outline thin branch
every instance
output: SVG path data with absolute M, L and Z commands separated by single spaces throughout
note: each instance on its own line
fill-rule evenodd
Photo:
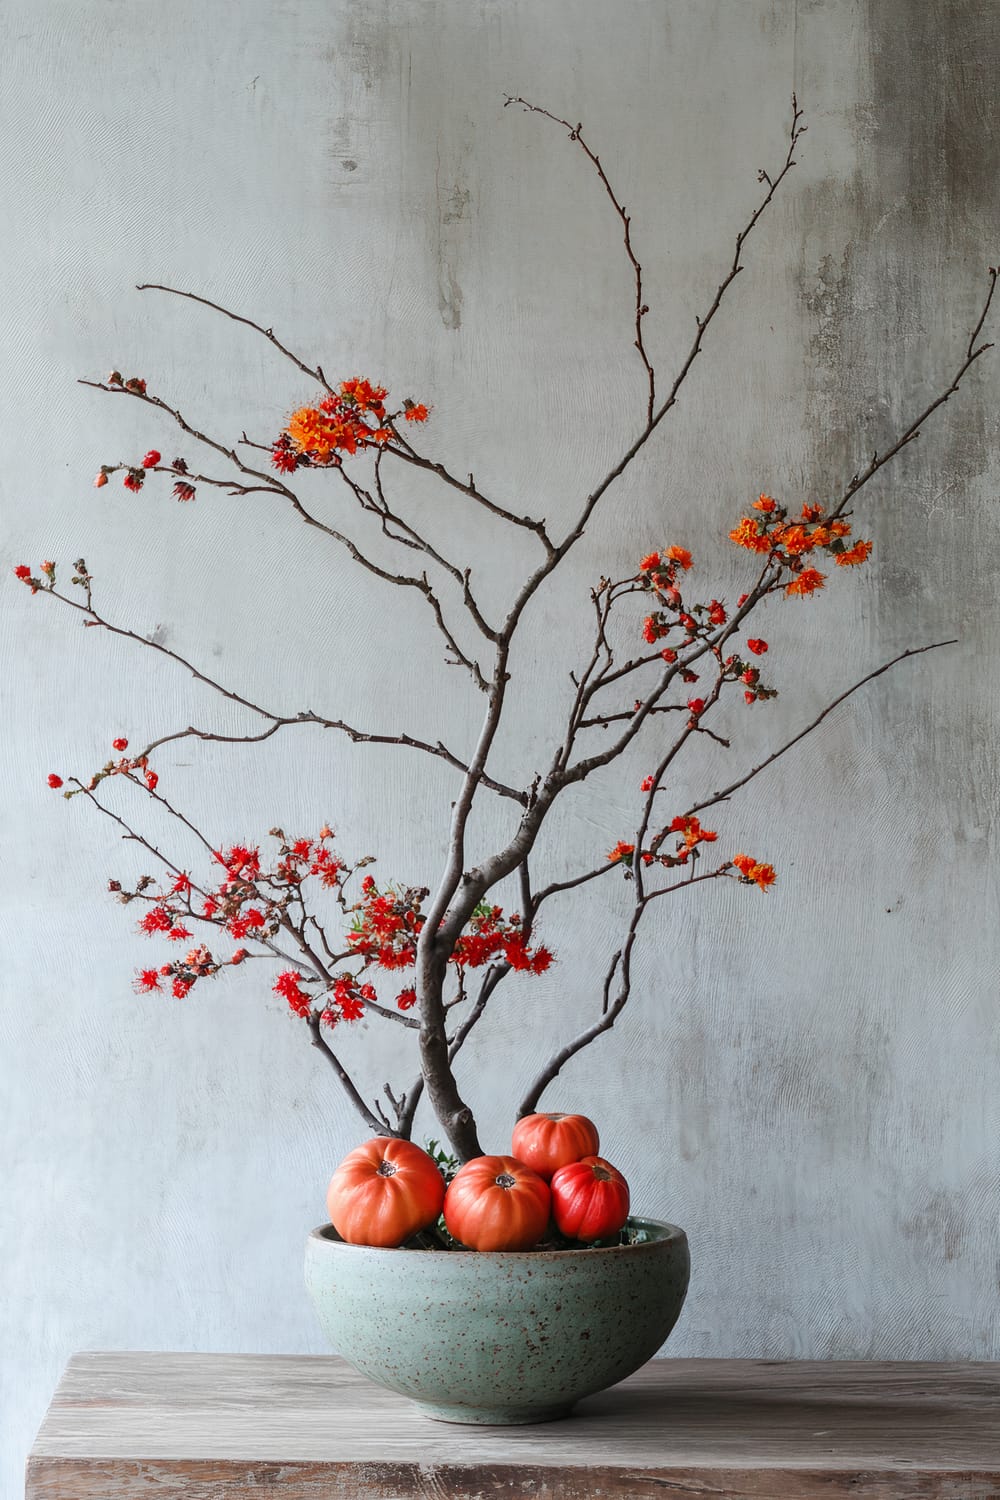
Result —
M 253 743 L 270 738 L 277 730 L 288 726 L 308 724 L 344 733 L 353 743 L 369 743 L 402 746 L 440 758 L 464 774 L 468 773 L 468 765 L 441 742 L 432 743 L 420 740 L 406 733 L 388 734 L 363 731 L 339 719 L 331 719 L 308 709 L 292 715 L 279 715 L 227 687 L 201 670 L 179 653 L 149 637 L 110 622 L 96 611 L 91 601 L 85 604 L 54 588 L 44 587 L 37 592 L 50 596 L 88 617 L 85 622 L 155 651 L 188 670 L 194 678 L 208 686 L 225 698 L 270 721 L 270 728 L 258 735 L 230 735 L 204 730 L 192 725 L 159 737 L 149 743 L 141 753 L 147 755 L 166 744 L 188 738 L 225 743 Z M 498 781 L 484 773 L 480 779 L 482 784 L 497 794 L 525 805 L 528 794 Z M 93 598 L 88 589 L 88 601 Z
M 233 312 L 212 300 L 193 293 L 157 284 L 141 284 L 136 287 L 137 291 L 157 290 L 192 301 L 216 311 L 231 320 L 249 327 L 264 337 L 303 373 L 321 385 L 333 395 L 333 388 L 328 384 L 320 366 L 310 367 L 288 348 L 278 340 L 270 328 L 266 328 L 251 319 Z
M 987 295 L 978 320 L 970 335 L 964 358 L 949 386 L 934 399 L 884 453 L 875 453 L 865 469 L 855 474 L 836 508 L 830 512 L 830 519 L 839 517 L 856 493 L 905 446 L 916 438 L 927 419 L 958 391 L 961 381 L 975 362 L 994 346 L 990 341 L 976 346 L 976 341 L 983 328 L 993 300 L 1000 268 L 990 267 L 988 271 L 989 283 Z
M 643 299 L 642 270 L 631 243 L 631 219 L 614 190 L 600 160 L 583 138 L 581 124 L 575 125 L 520 97 L 506 96 L 504 108 L 515 102 L 527 111 L 538 114 L 566 128 L 571 141 L 576 142 L 593 165 L 623 225 L 625 251 L 633 269 L 635 285 L 635 345 L 645 369 L 647 385 L 646 422 L 652 423 L 655 400 L 655 374 L 644 344 L 643 333 L 643 320 L 650 310 Z
M 312 1045 L 317 1047 L 332 1067 L 350 1101 L 370 1129 L 377 1135 L 385 1134 L 398 1135 L 400 1131 L 392 1129 L 383 1111 L 377 1106 L 378 1114 L 373 1113 L 365 1101 L 342 1063 L 321 1033 L 321 1022 L 318 1014 L 310 1014 L 307 1023 L 312 1036 Z
M 909 658 L 949 645 L 958 644 L 955 638 L 916 648 L 909 648 L 866 675 L 830 702 L 814 720 L 750 771 L 726 788 L 695 804 L 689 811 L 690 815 L 729 799 L 733 794 L 767 768 L 815 729 L 831 712 L 862 687 L 887 672 L 897 664 Z

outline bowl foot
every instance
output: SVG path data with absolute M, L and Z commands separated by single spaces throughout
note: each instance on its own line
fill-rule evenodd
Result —
M 505 1407 L 476 1407 L 460 1404 L 441 1404 L 414 1400 L 413 1404 L 418 1411 L 432 1420 L 456 1424 L 494 1426 L 521 1425 L 549 1422 L 568 1417 L 573 1408 L 574 1402 L 551 1405 L 540 1405 Z

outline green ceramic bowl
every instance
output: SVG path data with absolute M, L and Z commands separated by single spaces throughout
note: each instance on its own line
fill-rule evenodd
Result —
M 431 1418 L 462 1423 L 499 1424 L 542 1422 L 567 1415 L 577 1400 L 618 1382 L 651 1358 L 669 1334 L 681 1311 L 689 1280 L 689 1250 L 684 1231 L 666 1223 L 632 1218 L 628 1225 L 646 1233 L 644 1242 L 626 1246 L 553 1252 L 497 1253 L 384 1249 L 344 1244 L 329 1224 L 312 1231 L 306 1245 L 306 1283 L 333 1349 L 374 1382 L 409 1397 Z

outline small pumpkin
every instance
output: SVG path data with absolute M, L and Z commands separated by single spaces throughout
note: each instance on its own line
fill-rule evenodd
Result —
M 548 1184 L 540 1175 L 512 1156 L 490 1155 L 472 1159 L 461 1168 L 447 1188 L 444 1203 L 444 1217 L 449 1233 L 457 1240 L 471 1249 L 481 1251 L 522 1251 L 530 1249 L 544 1234 L 549 1224 L 551 1196 Z
M 391 1137 L 375 1137 L 352 1151 L 335 1170 L 326 1196 L 329 1218 L 340 1237 L 348 1243 L 385 1248 L 397 1247 L 440 1217 L 446 1185 L 436 1164 L 428 1154 L 412 1142 Z
M 563 1166 L 599 1152 L 600 1141 L 597 1128 L 591 1120 L 581 1115 L 545 1112 L 528 1115 L 518 1120 L 514 1128 L 512 1142 L 512 1154 L 548 1180 Z
M 557 1229 L 568 1238 L 586 1242 L 602 1240 L 618 1233 L 627 1221 L 630 1205 L 630 1194 L 627 1181 L 617 1169 L 600 1157 L 593 1155 L 560 1168 L 551 1180 L 552 1210 Z

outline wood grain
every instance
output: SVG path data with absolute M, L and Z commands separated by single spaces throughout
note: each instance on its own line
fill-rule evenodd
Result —
M 698 1360 L 655 1360 L 623 1384 L 581 1403 L 576 1415 L 563 1423 L 511 1429 L 468 1428 L 432 1423 L 401 1398 L 370 1385 L 338 1358 L 93 1352 L 71 1359 L 28 1460 L 26 1500 L 231 1500 L 279 1496 L 284 1500 L 404 1500 L 485 1500 L 524 1494 L 535 1500 L 677 1496 L 794 1497 L 798 1500 L 845 1495 L 904 1500 L 1000 1500 L 1000 1364 L 793 1362 Z

